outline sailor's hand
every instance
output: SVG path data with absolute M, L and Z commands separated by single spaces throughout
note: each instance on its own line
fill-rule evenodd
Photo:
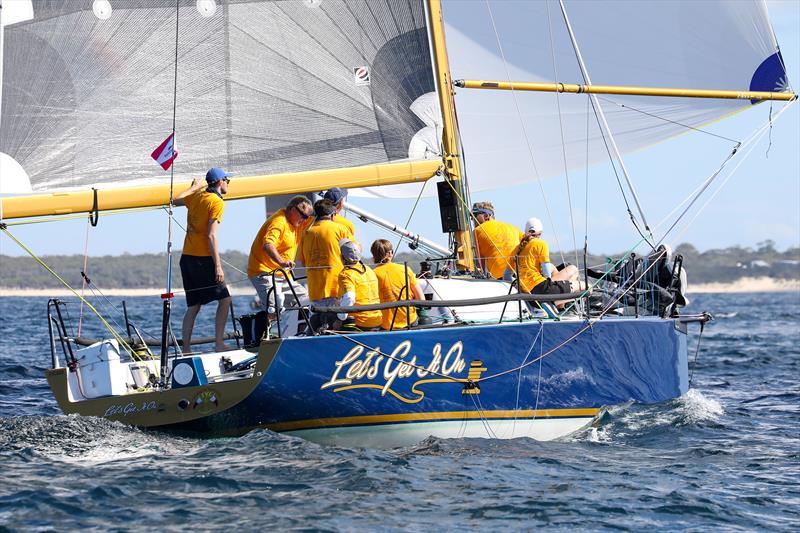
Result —
M 224 283 L 224 273 L 221 266 L 217 266 L 215 269 L 215 280 L 217 284 L 221 284 Z
M 285 260 L 281 262 L 280 266 L 283 268 L 292 269 L 295 265 L 294 261 L 289 260 Z
M 332 324 L 332 328 L 334 331 L 338 331 L 341 330 L 342 326 L 342 321 L 338 319 Z

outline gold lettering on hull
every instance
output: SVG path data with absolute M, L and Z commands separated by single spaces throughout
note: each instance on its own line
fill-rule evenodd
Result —
M 430 362 L 425 366 L 419 362 L 416 355 L 411 355 L 412 346 L 411 341 L 407 340 L 400 343 L 388 356 L 382 355 L 379 346 L 371 350 L 361 346 L 355 346 L 341 359 L 336 361 L 330 379 L 321 385 L 320 390 L 332 388 L 334 393 L 357 389 L 375 389 L 381 391 L 381 397 L 389 394 L 402 402 L 412 404 L 418 403 L 425 397 L 425 393 L 417 387 L 433 383 L 466 383 L 468 378 L 458 377 L 467 366 L 463 356 L 463 345 L 460 340 L 455 343 L 443 354 L 441 343 L 436 343 L 432 350 Z M 409 387 L 409 393 L 403 394 L 397 390 L 402 384 L 414 380 Z M 374 383 L 380 376 L 382 383 Z M 369 383 L 359 383 L 359 381 L 372 381 Z

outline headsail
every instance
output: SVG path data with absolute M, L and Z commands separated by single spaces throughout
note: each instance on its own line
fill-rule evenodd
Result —
M 786 75 L 764 1 L 697 0 L 653 2 L 565 0 L 565 6 L 593 84 L 752 91 L 783 91 L 788 86 Z M 587 134 L 587 100 L 582 96 L 553 94 L 493 92 L 459 90 L 457 99 L 461 131 L 469 164 L 471 190 L 491 189 L 532 180 L 534 176 L 520 118 L 521 114 L 540 178 L 564 173 L 560 130 L 563 123 L 568 167 L 573 168 L 586 164 Z M 584 83 L 557 0 L 538 1 L 516 0 L 493 1 L 443 0 L 451 68 L 454 78 Z M 701 100 L 685 98 L 618 96 L 601 96 L 602 105 L 621 151 L 627 153 L 688 131 L 676 123 L 698 127 L 752 106 L 750 100 Z M 590 163 L 608 159 L 593 118 L 589 135 Z M 497 173 L 497 160 L 503 160 L 503 173 Z
M 421 97 L 435 91 L 423 0 L 221 0 L 201 2 L 180 0 L 176 144 L 180 153 L 175 168 L 177 181 L 201 176 L 209 166 L 221 165 L 245 176 L 382 164 L 406 160 L 414 137 L 428 126 L 411 107 Z M 112 0 L 110 16 L 94 14 L 92 0 L 55 0 L 34 3 L 34 18 L 6 27 L 0 149 L 25 168 L 33 192 L 67 189 L 164 183 L 168 178 L 149 157 L 153 149 L 171 131 L 175 50 L 175 0 Z

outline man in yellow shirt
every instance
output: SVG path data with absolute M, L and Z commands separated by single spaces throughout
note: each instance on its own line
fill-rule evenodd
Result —
M 361 261 L 361 250 L 358 244 L 349 239 L 342 239 L 339 243 L 342 261 L 344 265 L 338 276 L 338 294 L 341 306 L 366 305 L 380 303 L 378 283 L 375 272 Z M 362 311 L 350 313 L 338 313 L 334 329 L 342 328 L 342 322 L 350 318 L 357 329 L 364 331 L 372 331 L 380 329 L 382 321 L 382 314 L 380 310 Z
M 479 262 L 482 269 L 496 279 L 504 279 L 509 280 L 516 269 L 516 262 L 513 256 L 524 235 L 518 228 L 510 224 L 495 220 L 494 206 L 489 202 L 478 202 L 473 205 L 472 211 L 476 225 L 474 233 Z
M 203 182 L 193 181 L 192 186 L 175 197 L 174 204 L 187 206 L 187 228 L 180 263 L 181 272 L 187 305 L 187 309 L 182 322 L 182 348 L 185 353 L 191 352 L 191 337 L 195 320 L 202 306 L 213 301 L 218 301 L 215 322 L 216 351 L 223 351 L 227 349 L 223 342 L 224 330 L 231 303 L 230 295 L 225 284 L 217 237 L 217 229 L 222 219 L 224 208 L 223 196 L 227 193 L 230 174 L 218 167 L 213 167 L 206 173 L 206 185 L 203 191 Z
M 541 238 L 543 231 L 543 223 L 537 218 L 531 218 L 525 223 L 526 235 L 519 247 L 520 287 L 522 291 L 534 294 L 559 294 L 572 292 L 573 288 L 578 291 L 580 285 L 578 281 L 579 272 L 575 265 L 569 265 L 557 271 L 550 261 L 548 243 Z
M 393 247 L 391 242 L 385 239 L 378 239 L 370 246 L 375 265 L 374 272 L 377 278 L 381 302 L 394 302 L 405 299 L 425 300 L 425 296 L 412 271 L 403 265 L 392 263 L 393 257 Z M 410 308 L 402 307 L 382 310 L 382 328 L 386 330 L 406 328 L 409 324 L 414 325 L 418 322 L 416 308 L 412 306 Z
M 279 271 L 275 277 L 275 287 L 273 287 L 273 271 L 279 268 L 288 271 L 293 268 L 299 234 L 305 221 L 310 219 L 313 214 L 311 202 L 305 196 L 294 196 L 284 208 L 280 209 L 267 219 L 258 232 L 251 246 L 247 274 L 257 293 L 264 309 L 270 314 L 280 313 L 283 308 L 285 284 L 292 281 L 283 279 L 283 275 Z M 274 304 L 277 300 L 277 310 Z
M 323 198 L 331 201 L 336 206 L 336 214 L 333 220 L 347 227 L 353 237 L 350 239 L 354 238 L 354 232 L 355 228 L 352 222 L 340 214 L 343 208 L 345 200 L 346 200 L 348 193 L 347 189 L 336 187 L 338 188 L 332 188 L 325 192 Z
M 338 301 L 338 276 L 343 266 L 340 253 L 339 240 L 352 238 L 350 232 L 345 226 L 332 221 L 336 213 L 334 204 L 329 200 L 321 199 L 314 204 L 315 222 L 304 233 L 297 257 L 298 261 L 303 263 L 307 270 L 307 279 L 308 297 L 311 305 L 325 306 L 336 305 Z

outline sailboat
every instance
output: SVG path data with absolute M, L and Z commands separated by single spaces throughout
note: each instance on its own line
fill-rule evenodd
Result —
M 171 218 L 173 194 L 214 164 L 237 171 L 226 200 L 320 191 L 334 186 L 354 189 L 354 196 L 418 197 L 425 181 L 438 182 L 422 192 L 438 194 L 443 231 L 449 235 L 449 247 L 428 246 L 429 276 L 423 281 L 427 300 L 384 303 L 382 307 L 420 306 L 442 311 L 434 324 L 387 332 L 323 332 L 319 334 L 259 336 L 253 346 L 226 353 L 182 354 L 170 330 L 171 280 L 165 292 L 161 353 L 152 353 L 135 330 L 127 335 L 109 326 L 110 338 L 82 347 L 67 333 L 57 300 L 48 304 L 52 366 L 46 377 L 62 411 L 140 426 L 217 435 L 238 435 L 259 427 L 336 445 L 385 447 L 413 444 L 429 436 L 557 439 L 597 421 L 607 407 L 628 402 L 656 403 L 681 396 L 689 388 L 688 328 L 709 322 L 710 314 L 682 314 L 682 258 L 672 256 L 646 218 L 622 155 L 759 104 L 794 100 L 764 2 L 442 2 L 438 0 L 64 0 L 32 3 L 32 18 L 5 27 L 0 147 L 5 185 L 13 181 L 18 194 L 0 199 L 3 222 L 71 214 L 163 207 Z M 488 278 L 478 271 L 471 235 L 470 192 L 531 180 L 530 173 L 479 170 L 467 178 L 464 155 L 472 148 L 462 130 L 494 127 L 504 113 L 469 115 L 470 104 L 496 110 L 499 97 L 514 114 L 521 135 L 504 139 L 511 154 L 536 155 L 537 176 L 542 178 L 610 158 L 645 252 L 625 257 L 599 270 L 584 268 L 588 290 L 568 295 L 574 302 L 564 314 L 551 305 L 556 298 L 522 293 L 510 282 Z M 148 155 L 171 129 L 181 150 L 170 175 L 160 174 Z M 359 310 L 365 307 L 305 309 L 297 296 L 296 320 L 305 321 L 308 312 Z M 684 216 L 717 175 L 701 185 L 676 217 Z M 394 229 L 416 244 L 423 242 L 404 229 Z M 749 146 L 735 146 L 730 158 L 735 158 Z M 461 71 L 451 75 L 451 55 Z M 509 43 L 498 28 L 515 36 Z

